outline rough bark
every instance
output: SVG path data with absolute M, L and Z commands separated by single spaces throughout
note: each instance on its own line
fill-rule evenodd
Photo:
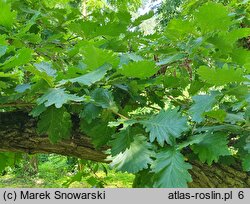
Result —
M 196 161 L 197 162 L 191 162 L 193 167 L 191 171 L 190 172 L 192 176 L 193 180 L 193 182 L 189 184 L 189 187 L 196 188 L 245 188 L 250 187 L 250 174 L 246 172 L 243 172 L 240 166 L 241 165 L 227 166 L 219 164 L 214 164 L 211 166 L 206 165 Z
M 12 113 L 0 113 L 0 151 L 23 152 L 32 154 L 37 153 L 55 153 L 68 156 L 73 156 L 84 159 L 94 161 L 105 162 L 106 155 L 104 154 L 102 150 L 96 150 L 91 144 L 90 139 L 78 132 L 77 124 L 74 125 L 71 139 L 54 144 L 51 143 L 46 135 L 38 135 L 36 131 L 36 120 L 28 116 L 28 114 L 21 112 L 14 112 Z M 239 188 L 250 187 L 250 174 L 242 171 L 239 166 L 230 167 L 217 164 L 210 166 L 196 162 L 192 162 L 193 168 L 190 172 L 192 174 L 193 182 L 189 184 L 189 187 L 202 187 L 206 188 L 215 187 L 235 187 Z M 77 120 L 73 119 L 74 123 L 78 122 Z
M 33 118 L 29 117 L 27 113 L 20 112 L 16 112 L 6 113 L 2 112 L 4 113 L 0 113 L 0 152 L 7 152 L 5 151 L 14 152 L 25 152 L 30 154 L 41 153 L 55 153 L 68 156 L 73 156 L 84 159 L 88 160 L 97 161 L 105 161 L 106 155 L 100 150 L 96 150 L 91 143 L 89 138 L 79 133 L 75 127 L 72 133 L 73 136 L 68 140 L 64 140 L 55 144 L 51 143 L 46 135 L 39 135 L 36 130 L 37 124 L 36 126 L 37 121 Z

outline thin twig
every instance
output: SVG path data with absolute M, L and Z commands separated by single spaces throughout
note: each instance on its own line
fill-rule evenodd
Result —
M 162 108 L 158 108 L 151 105 L 149 105 L 149 107 L 158 111 L 162 110 L 160 109 Z
M 0 104 L 0 108 L 11 107 L 28 107 L 36 105 L 35 103 L 8 103 L 6 104 Z
M 168 98 L 182 106 L 183 104 L 175 99 L 173 99 L 175 98 L 171 96 L 167 96 Z
M 67 39 L 68 42 L 75 39 L 81 37 L 79 36 L 73 36 L 75 37 L 71 37 Z
M 117 112 L 112 110 L 113 113 L 118 116 L 124 119 L 128 120 L 130 119 L 125 116 Z

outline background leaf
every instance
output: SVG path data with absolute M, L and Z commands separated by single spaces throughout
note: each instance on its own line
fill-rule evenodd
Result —
M 65 83 L 65 82 L 69 81 L 73 83 L 77 82 L 81 84 L 89 86 L 103 79 L 107 72 L 111 67 L 110 65 L 106 64 L 93 71 L 79 77 L 78 77 L 71 79 L 62 81 L 61 84 Z
M 231 21 L 229 14 L 229 13 L 226 8 L 221 4 L 216 3 L 212 2 L 208 2 L 199 8 L 198 12 L 194 15 L 196 23 L 199 25 L 203 32 L 219 31 L 223 31 L 228 30 L 230 25 L 232 24 Z
M 53 107 L 49 107 L 46 111 L 41 114 L 40 119 L 38 122 L 38 132 L 41 134 L 48 134 L 49 138 L 52 143 L 55 143 L 63 139 L 68 139 L 70 136 L 72 125 L 71 117 L 69 113 L 67 112 L 65 108 L 60 108 L 60 109 Z
M 1 9 L 0 16 L 0 25 L 4 26 L 8 28 L 12 27 L 13 23 L 15 22 L 16 16 L 17 15 L 16 12 L 11 11 L 11 5 L 7 3 L 5 2 L 7 1 L 1 0 L 0 1 L 0 11 Z
M 115 134 L 112 136 L 113 140 L 109 143 L 111 147 L 111 155 L 114 156 L 120 153 L 122 153 L 128 149 L 133 141 L 134 141 L 134 137 L 136 136 L 135 130 L 134 132 L 133 129 L 129 127 L 124 130 L 120 131 L 120 132 Z
M 148 78 L 154 75 L 157 71 L 157 70 L 154 63 L 151 61 L 140 61 L 136 62 L 131 62 L 127 64 L 122 66 L 122 68 L 118 70 L 118 74 L 119 73 L 127 77 L 133 77 L 137 78 L 144 79 Z
M 198 69 L 198 73 L 200 76 L 200 78 L 210 84 L 218 86 L 224 85 L 233 82 L 242 82 L 247 80 L 245 79 L 244 79 L 242 71 L 240 69 L 236 69 L 230 68 L 229 69 L 225 67 L 221 68 L 213 69 L 203 66 L 202 66 Z
M 189 112 L 189 113 L 191 116 L 193 121 L 200 123 L 201 122 L 204 120 L 203 114 L 208 111 L 211 111 L 212 108 L 216 102 L 216 94 L 213 94 L 209 95 L 197 95 L 192 97 L 193 101 L 194 99 L 194 104 L 190 107 Z
M 250 171 L 250 154 L 247 154 L 243 159 L 243 169 L 246 171 Z
M 192 150 L 197 154 L 198 154 L 199 158 L 202 162 L 207 162 L 210 166 L 214 160 L 215 163 L 216 162 L 217 162 L 220 156 L 224 156 L 229 155 L 231 154 L 229 150 L 229 148 L 227 144 L 228 143 L 227 139 L 227 135 L 228 134 L 219 132 L 215 133 L 210 133 L 204 133 L 204 135 L 201 135 L 204 139 L 200 142 L 192 146 Z M 201 137 L 198 134 L 196 137 Z
M 66 102 L 71 101 L 80 102 L 85 100 L 83 99 L 85 98 L 81 97 L 71 94 L 69 94 L 64 91 L 66 89 L 59 88 L 55 88 L 53 89 L 49 89 L 43 96 L 38 99 L 37 100 L 38 105 L 44 104 L 46 107 L 50 106 L 54 104 L 56 108 L 61 108 L 63 104 L 68 103 Z
M 92 99 L 93 99 L 95 104 L 102 107 L 103 108 L 111 109 L 112 110 L 116 110 L 117 108 L 113 97 L 111 92 L 106 89 L 100 88 L 98 88 L 94 90 L 91 94 Z
M 90 70 L 94 70 L 102 66 L 107 63 L 110 64 L 114 65 L 112 66 L 118 65 L 119 62 L 118 59 L 117 55 L 112 52 L 113 51 L 102 49 L 96 48 L 95 46 L 91 45 L 87 45 L 82 48 L 81 51 L 85 57 L 83 61 L 87 66 L 87 69 Z
M 84 133 L 92 139 L 92 143 L 94 144 L 95 148 L 99 148 L 105 145 L 106 146 L 108 141 L 110 140 L 112 135 L 115 133 L 115 129 L 108 126 L 107 122 L 100 119 L 96 119 L 89 123 L 85 122 L 85 120 L 81 120 L 80 127 L 82 132 Z

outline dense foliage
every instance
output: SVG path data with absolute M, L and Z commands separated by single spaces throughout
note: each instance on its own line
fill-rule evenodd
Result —
M 126 173 L 119 172 L 115 172 L 115 170 L 109 170 L 108 164 L 93 163 L 90 161 L 84 161 L 76 158 L 63 156 L 54 154 L 40 154 L 32 155 L 24 154 L 23 157 L 25 158 L 20 161 L 13 167 L 6 167 L 2 173 L 0 177 L 0 188 L 30 188 L 28 187 L 37 188 L 89 188 L 93 187 L 106 188 L 131 188 L 134 179 L 134 175 Z
M 169 21 L 163 31 L 145 37 L 139 28 L 140 23 L 152 17 L 152 13 L 133 19 L 123 1 L 114 1 L 103 9 L 92 9 L 83 16 L 79 7 L 80 3 L 76 1 L 60 0 L 55 1 L 9 0 L 0 0 L 0 110 L 6 112 L 16 110 L 28 111 L 38 122 L 37 130 L 39 134 L 47 134 L 52 143 L 70 138 L 74 121 L 72 115 L 80 117 L 80 128 L 83 134 L 89 136 L 97 149 L 109 145 L 107 152 L 111 167 L 119 171 L 132 173 L 136 175 L 134 187 L 186 187 L 188 182 L 192 181 L 189 171 L 192 167 L 192 161 L 199 160 L 210 165 L 215 162 L 229 164 L 240 160 L 244 171 L 250 171 L 250 144 L 249 131 L 250 104 L 249 83 L 250 79 L 249 24 L 249 1 L 236 2 L 232 5 L 226 6 L 220 3 L 208 1 L 191 1 L 184 13 Z M 16 156 L 11 153 L 0 153 L 0 169 L 12 163 Z

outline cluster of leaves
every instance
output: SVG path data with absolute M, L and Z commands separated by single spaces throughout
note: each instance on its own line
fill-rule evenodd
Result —
M 104 188 L 106 184 L 105 178 L 101 178 L 98 174 L 97 175 L 98 171 L 103 171 L 107 177 L 108 173 L 108 170 L 107 165 L 90 161 L 78 160 L 77 163 L 77 167 L 78 169 L 74 176 L 68 178 L 62 185 L 63 187 L 67 187 L 68 188 L 72 183 L 77 182 L 81 182 L 83 178 L 86 182 L 86 183 L 95 188 Z
M 160 23 L 159 29 L 166 26 L 171 19 L 180 17 L 189 14 L 198 7 L 199 7 L 210 0 L 199 0 L 201 1 L 193 0 L 178 0 L 174 1 L 168 0 L 163 0 L 161 4 L 157 7 L 157 11 L 156 14 L 158 15 L 158 19 Z M 240 16 L 245 16 L 243 17 L 245 18 L 241 19 L 243 24 L 247 23 L 248 25 L 249 23 L 249 8 L 250 10 L 249 4 L 249 0 L 212 0 L 212 2 L 219 3 L 230 6 L 232 8 L 233 8 L 235 13 Z
M 4 111 L 11 111 L 19 108 L 30 112 L 31 116 L 39 119 L 37 132 L 47 134 L 53 143 L 70 138 L 73 122 L 70 116 L 77 115 L 80 119 L 80 128 L 82 133 L 90 137 L 96 149 L 108 144 L 111 148 L 108 150 L 110 165 L 120 171 L 136 174 L 135 186 L 146 187 L 186 187 L 192 180 L 188 170 L 192 168 L 191 163 L 193 159 L 209 164 L 220 161 L 241 160 L 244 171 L 250 171 L 250 140 L 249 136 L 250 96 L 249 92 L 250 52 L 244 48 L 244 40 L 250 36 L 250 28 L 242 26 L 242 21 L 247 22 L 244 15 L 235 13 L 234 8 L 217 3 L 203 3 L 182 17 L 172 19 L 163 32 L 145 36 L 137 27 L 144 21 L 152 16 L 147 14 L 132 20 L 131 14 L 126 10 L 119 9 L 115 11 L 108 8 L 100 12 L 93 12 L 83 17 L 80 11 L 71 3 L 52 8 L 43 1 L 24 0 L 20 1 L 13 0 L 7 1 L 0 0 L 0 22 L 0 108 Z
M 178 0 L 174 1 L 168 0 L 164 0 L 157 9 L 157 13 L 159 14 L 160 23 L 164 26 L 166 26 L 169 21 L 177 16 L 181 14 L 181 5 L 183 4 L 184 0 Z
M 2 172 L 5 168 L 7 166 L 15 166 L 21 158 L 20 154 L 8 152 L 3 152 L 5 153 L 0 153 L 0 172 Z

